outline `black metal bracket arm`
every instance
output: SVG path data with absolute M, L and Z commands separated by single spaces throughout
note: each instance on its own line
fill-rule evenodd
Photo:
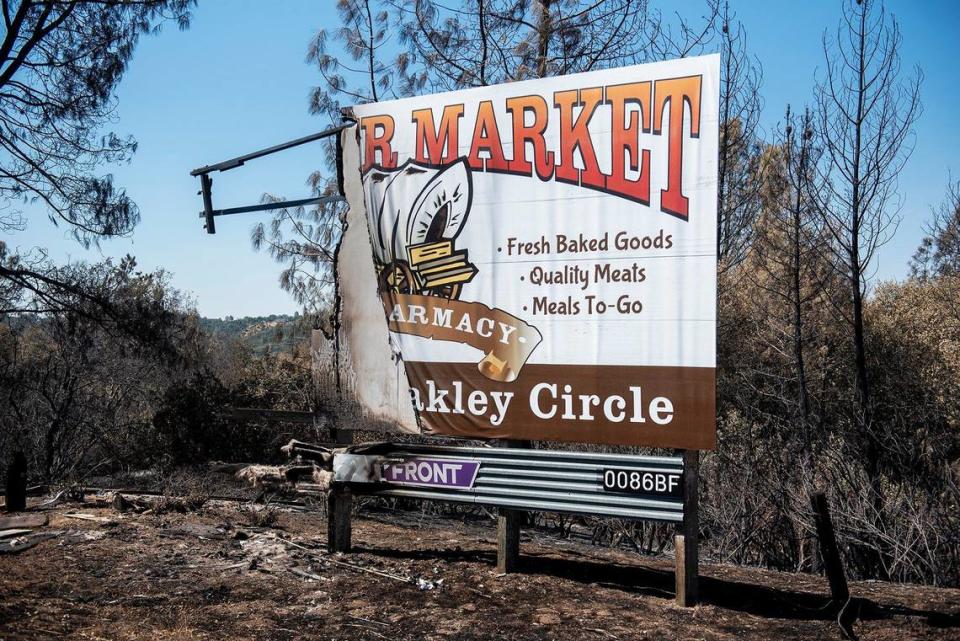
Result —
M 214 234 L 216 230 L 214 218 L 218 216 L 295 207 L 313 204 L 320 204 L 343 201 L 343 196 L 338 194 L 330 196 L 269 203 L 222 209 L 214 209 L 212 202 L 212 187 L 213 181 L 209 174 L 218 171 L 222 172 L 242 166 L 248 161 L 269 155 L 335 135 L 354 124 L 353 120 L 337 126 L 306 136 L 211 165 L 207 165 L 191 171 L 191 176 L 199 176 L 201 183 L 200 195 L 202 195 L 204 208 L 199 217 L 205 219 L 205 228 L 208 234 Z M 340 153 L 338 148 L 338 166 Z
M 247 213 L 257 211 L 262 211 L 297 207 L 315 204 L 324 204 L 338 202 L 342 202 L 346 199 L 338 194 L 328 196 L 295 200 L 275 202 L 221 209 L 210 209 L 209 214 L 214 217 L 228 215 Z M 206 218 L 208 214 L 205 205 L 205 210 L 199 213 L 199 218 Z

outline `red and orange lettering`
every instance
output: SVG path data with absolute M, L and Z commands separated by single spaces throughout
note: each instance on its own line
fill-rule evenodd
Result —
M 650 203 L 650 151 L 646 149 L 641 151 L 639 147 L 640 121 L 641 117 L 643 131 L 650 132 L 650 97 L 651 83 L 646 81 L 606 87 L 606 102 L 611 105 L 611 151 L 612 155 L 611 174 L 607 179 L 607 189 L 611 192 L 645 204 Z M 625 151 L 628 158 L 631 171 L 640 171 L 636 180 L 628 179 L 626 175 Z M 637 104 L 640 108 L 640 112 L 634 111 L 629 113 L 629 122 L 626 121 L 628 104 Z
M 468 162 L 472 169 L 480 171 L 496 171 L 503 172 L 508 170 L 508 164 L 503 153 L 501 139 L 497 125 L 492 101 L 483 101 L 479 104 L 477 117 L 472 138 Z M 479 154 L 484 151 L 491 155 L 486 161 L 486 167 L 484 167 L 484 160 Z
M 680 78 L 656 80 L 654 91 L 654 133 L 660 135 L 662 127 L 662 118 L 666 105 L 669 104 L 668 158 L 667 189 L 661 191 L 661 210 L 686 220 L 688 216 L 688 198 L 682 194 L 682 166 L 684 103 L 688 104 L 691 117 L 690 124 L 690 135 L 694 138 L 699 137 L 701 80 L 700 75 Z
M 391 142 L 395 128 L 393 117 L 387 115 L 364 117 L 360 123 L 365 142 L 363 168 L 364 172 L 376 165 L 386 168 L 393 168 L 397 166 L 397 153 L 392 151 Z M 377 159 L 377 151 L 380 155 L 379 163 Z
M 537 175 L 543 180 L 548 180 L 553 174 L 554 156 L 553 151 L 547 151 L 544 136 L 548 123 L 548 107 L 546 101 L 539 95 L 531 95 L 506 99 L 506 110 L 513 115 L 513 157 L 508 164 L 510 173 L 531 176 L 532 172 L 532 164 L 526 157 L 526 142 L 533 144 L 533 157 Z M 527 111 L 534 115 L 534 122 L 530 125 L 524 124 Z
M 433 110 L 429 108 L 414 110 L 412 114 L 412 122 L 416 124 L 416 142 L 415 159 L 419 162 L 427 164 L 444 164 L 452 162 L 458 157 L 458 136 L 459 120 L 463 115 L 464 109 L 462 104 L 444 106 L 439 131 L 435 129 L 433 114 Z
M 600 170 L 588 126 L 597 106 L 601 103 L 603 91 L 601 87 L 559 92 L 554 93 L 554 103 L 560 112 L 560 161 L 556 169 L 555 175 L 557 180 L 602 189 L 605 184 L 605 177 Z M 574 149 L 579 149 L 585 169 L 579 170 L 574 165 Z M 583 107 L 575 121 L 573 118 L 573 106 Z

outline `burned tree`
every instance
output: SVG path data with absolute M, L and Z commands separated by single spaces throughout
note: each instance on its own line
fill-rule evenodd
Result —
M 421 0 L 411 3 L 391 1 L 395 9 L 405 50 L 398 59 L 405 93 L 412 94 L 455 89 L 587 71 L 688 55 L 699 51 L 711 36 L 710 30 L 717 7 L 707 2 L 703 20 L 695 24 L 679 19 L 672 25 L 646 2 L 615 0 L 600 3 L 577 0 L 474 0 L 457 9 L 433 0 Z
M 311 92 L 309 110 L 337 123 L 345 106 L 432 92 L 584 71 L 699 53 L 710 38 L 717 7 L 707 1 L 702 20 L 692 24 L 678 18 L 673 25 L 646 3 L 621 0 L 601 3 L 578 0 L 475 0 L 456 10 L 433 0 L 402 2 L 394 0 L 337 0 L 340 27 L 320 30 L 310 42 L 307 57 L 320 73 L 322 83 Z M 325 313 L 335 304 L 336 290 L 333 274 L 336 248 L 343 230 L 343 205 L 326 205 L 279 210 L 269 223 L 254 226 L 251 237 L 254 248 L 266 251 L 283 266 L 280 285 L 317 316 L 317 325 L 326 327 Z M 332 142 L 324 144 L 324 167 L 310 174 L 309 183 L 318 197 L 336 193 L 336 145 Z M 401 44 L 398 53 L 390 44 Z M 280 200 L 268 194 L 265 200 Z
M 314 64 L 323 82 L 310 92 L 309 112 L 337 124 L 342 118 L 341 109 L 349 105 L 398 97 L 392 86 L 397 73 L 395 61 L 388 60 L 380 50 L 388 41 L 389 15 L 383 4 L 374 0 L 337 0 L 337 11 L 342 26 L 334 29 L 320 29 L 308 45 L 307 60 Z M 344 205 L 336 202 L 316 206 L 279 209 L 270 222 L 255 225 L 250 236 L 254 249 L 266 251 L 279 263 L 284 265 L 279 284 L 315 317 L 315 327 L 324 329 L 330 337 L 328 315 L 337 297 L 334 270 L 337 249 L 343 230 Z M 332 138 L 322 143 L 324 165 L 309 176 L 308 183 L 317 197 L 329 196 L 337 193 L 337 142 Z M 283 200 L 273 195 L 264 195 L 264 202 Z
M 809 516 L 809 499 L 818 471 L 819 454 L 827 440 L 823 424 L 831 406 L 823 388 L 830 379 L 830 335 L 822 327 L 832 321 L 824 303 L 835 284 L 829 260 L 824 255 L 825 236 L 813 204 L 814 172 L 819 152 L 809 112 L 798 116 L 788 109 L 770 144 L 765 147 L 759 161 L 758 184 L 759 214 L 753 223 L 750 250 L 735 271 L 726 272 L 738 280 L 723 292 L 721 317 L 725 322 L 719 342 L 718 419 L 725 446 L 706 458 L 705 471 L 711 500 L 705 510 L 728 560 L 747 563 L 758 555 L 795 568 L 809 567 L 813 551 L 806 536 L 814 528 Z M 745 479 L 742 486 L 730 487 L 722 480 L 735 474 Z
M 815 144 L 812 117 L 808 110 L 799 119 L 788 107 L 784 122 L 778 134 L 779 141 L 768 150 L 765 166 L 763 188 L 764 212 L 758 227 L 750 269 L 752 283 L 774 300 L 777 311 L 770 314 L 771 321 L 782 321 L 776 347 L 777 351 L 788 355 L 792 391 L 784 394 L 784 398 L 792 398 L 793 409 L 785 414 L 803 429 L 805 448 L 808 452 L 813 447 L 810 434 L 812 407 L 806 350 L 810 348 L 812 330 L 808 322 L 812 303 L 822 299 L 824 282 L 829 276 L 829 266 L 821 258 L 824 242 L 823 231 L 814 208 L 814 172 L 820 151 Z
M 933 219 L 921 243 L 911 260 L 911 275 L 916 278 L 923 279 L 945 276 L 960 276 L 960 181 L 949 183 L 945 199 L 933 212 Z
M 864 312 L 866 291 L 877 249 L 888 240 L 897 226 L 897 176 L 911 152 L 912 126 L 920 110 L 919 92 L 920 72 L 902 82 L 899 54 L 901 36 L 897 22 L 877 0 L 851 0 L 845 4 L 841 24 L 835 37 L 824 36 L 825 69 L 816 89 L 818 135 L 825 151 L 818 175 L 817 209 L 831 238 L 830 248 L 837 271 L 846 281 L 847 294 L 835 303 L 838 316 L 848 334 L 851 351 L 853 387 L 853 402 L 847 417 L 851 428 L 846 439 L 863 471 L 866 497 L 861 507 L 863 536 L 857 547 L 861 564 L 885 578 L 891 563 L 891 545 L 886 532 L 888 521 L 882 483 L 891 426 L 876 420 L 870 382 Z M 841 460 L 838 465 L 849 478 L 854 472 Z
M 759 62 L 751 58 L 747 51 L 745 30 L 725 4 L 718 18 L 721 59 L 720 107 L 720 143 L 718 176 L 717 252 L 721 277 L 745 258 L 749 247 L 753 223 L 760 209 L 759 171 L 760 149 L 757 129 L 762 103 L 759 92 L 762 76 Z M 721 278 L 720 285 L 726 281 Z
M 848 297 L 837 306 L 842 321 L 848 326 L 852 347 L 856 411 L 854 420 L 860 434 L 869 477 L 875 482 L 880 472 L 881 445 L 874 434 L 864 326 L 864 297 L 877 249 L 890 238 L 896 224 L 897 176 L 910 154 L 912 127 L 920 109 L 919 92 L 920 74 L 901 82 L 899 51 L 902 39 L 897 22 L 876 0 L 849 0 L 845 5 L 840 27 L 835 37 L 824 36 L 825 69 L 816 91 L 816 128 L 825 152 L 818 174 L 817 209 L 832 240 L 830 245 L 837 268 L 847 281 Z
M 8 208 L 0 220 L 0 231 L 23 229 L 28 222 L 23 207 L 36 204 L 54 225 L 64 225 L 80 244 L 87 247 L 101 238 L 128 235 L 139 220 L 139 210 L 123 189 L 114 185 L 111 175 L 98 173 L 101 166 L 129 159 L 137 147 L 134 139 L 103 131 L 113 116 L 116 100 L 115 90 L 130 61 L 140 36 L 157 31 L 164 22 L 173 21 L 185 29 L 194 0 L 90 1 L 52 1 L 22 0 L 2 3 L 0 13 L 6 30 L 0 48 L 0 197 Z M 82 282 L 69 277 L 69 270 L 59 269 L 39 250 L 18 256 L 0 242 L 0 313 L 50 312 L 68 308 L 79 298 L 88 304 L 87 311 L 108 309 L 109 299 L 88 291 Z

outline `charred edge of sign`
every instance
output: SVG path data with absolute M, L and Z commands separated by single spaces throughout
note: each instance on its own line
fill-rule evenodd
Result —
M 332 260 L 332 264 L 334 287 L 334 301 L 333 308 L 330 318 L 332 336 L 326 337 L 333 342 L 334 360 L 334 375 L 337 398 L 342 401 L 343 391 L 341 365 L 341 332 L 343 307 L 339 276 L 340 253 L 348 226 L 348 216 L 345 215 L 343 220 L 341 234 L 334 249 Z M 343 146 L 342 137 L 349 135 L 350 129 L 346 129 L 336 135 L 336 161 L 338 188 L 341 195 L 345 195 L 344 184 L 343 157 Z M 359 132 L 357 128 L 352 128 L 353 133 L 359 146 Z M 344 119 L 354 120 L 351 114 L 344 113 Z
M 335 160 L 336 164 L 338 193 L 345 197 L 344 177 L 343 166 L 343 142 L 342 133 L 337 135 L 335 139 L 336 149 L 336 156 Z M 341 116 L 343 124 L 351 123 L 355 126 L 358 121 L 350 107 L 346 107 L 341 110 Z M 359 146 L 359 132 L 357 128 L 354 129 Z
M 349 212 L 355 204 L 347 201 L 347 211 L 342 218 L 342 232 L 334 249 L 332 261 L 334 288 L 333 310 L 331 316 L 332 335 L 324 334 L 333 344 L 336 392 L 338 399 L 342 402 L 347 401 L 356 402 L 356 397 L 351 393 L 351 399 L 344 398 L 342 347 L 341 341 L 344 313 L 340 279 L 340 252 L 349 227 Z M 360 127 L 352 127 L 344 130 L 337 136 L 337 150 L 338 186 L 346 199 L 345 168 L 343 157 L 343 136 L 353 134 L 357 150 L 360 148 Z M 413 401 L 413 396 L 408 394 L 418 433 L 425 434 L 425 427 L 422 418 Z M 357 123 L 352 108 L 344 108 L 340 111 L 344 119 Z M 367 228 L 365 235 L 369 243 L 371 260 L 376 253 L 372 237 Z M 365 200 L 361 199 L 364 210 L 362 214 L 365 228 L 370 226 Z M 386 429 L 370 426 L 371 431 L 378 431 L 393 433 L 405 430 Z M 402 360 L 401 356 L 393 351 L 389 343 L 389 328 L 384 333 L 394 358 Z M 358 165 L 357 169 L 361 183 L 363 173 Z M 361 413 L 365 413 L 365 408 L 361 408 Z M 406 366 L 403 373 L 406 375 Z

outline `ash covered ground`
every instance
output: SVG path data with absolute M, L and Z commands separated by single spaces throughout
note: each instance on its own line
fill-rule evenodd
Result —
M 652 558 L 555 539 L 538 532 L 526 533 L 522 544 L 523 573 L 500 576 L 495 569 L 495 524 L 402 512 L 368 511 L 354 517 L 353 554 L 332 556 L 325 551 L 326 522 L 322 510 L 256 507 L 213 501 L 183 513 L 170 509 L 117 509 L 89 501 L 83 504 L 62 504 L 46 511 L 50 522 L 34 531 L 54 534 L 30 549 L 0 557 L 0 639 L 180 640 L 409 639 L 839 639 L 844 637 L 826 604 L 827 584 L 819 577 L 704 563 L 702 569 L 703 604 L 688 610 L 674 605 L 672 559 Z M 960 590 L 870 582 L 853 582 L 852 591 L 862 602 L 854 631 L 862 639 L 960 639 Z

